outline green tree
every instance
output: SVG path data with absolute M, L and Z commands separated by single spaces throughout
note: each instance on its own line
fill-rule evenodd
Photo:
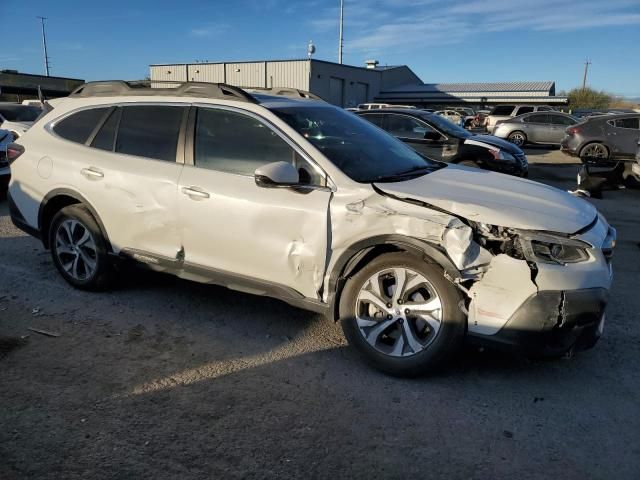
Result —
M 568 101 L 570 109 L 583 108 L 604 109 L 609 108 L 610 104 L 614 100 L 613 96 L 603 91 L 598 91 L 588 88 L 575 88 L 568 92 Z

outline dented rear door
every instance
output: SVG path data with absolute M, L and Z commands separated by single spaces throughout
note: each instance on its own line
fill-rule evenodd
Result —
M 322 281 L 327 253 L 327 216 L 331 191 L 321 185 L 321 175 L 305 162 L 280 133 L 254 114 L 233 109 L 215 108 L 199 108 L 193 122 L 193 165 L 184 167 L 179 183 L 179 211 L 182 233 L 185 269 L 197 268 L 249 278 L 291 288 L 308 297 L 316 299 Z M 298 167 L 302 180 L 310 184 L 304 188 L 266 188 L 257 186 L 253 173 L 257 167 L 274 161 L 290 161 Z

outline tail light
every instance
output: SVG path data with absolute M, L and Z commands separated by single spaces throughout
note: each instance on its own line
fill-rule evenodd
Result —
M 580 132 L 579 128 L 575 127 L 570 127 L 566 129 L 566 133 L 570 135 L 574 135 Z
M 25 148 L 20 145 L 14 143 L 10 143 L 12 144 L 9 144 L 6 151 L 8 163 L 11 164 L 20 156 L 24 153 L 24 149 Z

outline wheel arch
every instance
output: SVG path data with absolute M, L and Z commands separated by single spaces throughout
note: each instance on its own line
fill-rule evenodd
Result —
M 601 145 L 607 150 L 607 154 L 608 154 L 607 158 L 608 160 L 611 156 L 612 149 L 611 146 L 601 139 L 592 139 L 585 142 L 579 147 L 578 152 L 578 157 L 582 159 L 582 153 L 584 149 L 590 145 L 596 144 L 600 144 Z
M 41 203 L 38 214 L 38 229 L 41 234 L 41 239 L 45 248 L 49 249 L 49 228 L 52 220 L 56 213 L 62 209 L 70 205 L 81 204 L 85 206 L 89 211 L 98 224 L 105 240 L 108 252 L 112 252 L 112 247 L 108 237 L 107 232 L 96 210 L 84 196 L 73 190 L 65 188 L 59 188 L 53 190 L 46 195 Z
M 328 285 L 330 310 L 329 316 L 336 322 L 339 318 L 339 307 L 342 291 L 347 280 L 375 258 L 385 253 L 398 252 L 406 252 L 422 258 L 426 263 L 437 264 L 452 278 L 460 277 L 460 272 L 444 252 L 435 245 L 425 241 L 400 235 L 391 234 L 372 237 L 355 243 L 346 249 L 338 259 L 330 274 Z

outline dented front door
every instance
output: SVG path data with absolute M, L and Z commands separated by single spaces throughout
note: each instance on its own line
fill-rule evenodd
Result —
M 318 179 L 313 172 L 304 172 L 305 167 L 297 162 L 298 155 L 285 140 L 268 125 L 255 116 L 226 109 L 200 108 L 195 121 L 194 166 L 185 166 L 179 181 L 178 195 L 185 269 L 193 267 L 288 287 L 310 298 L 317 298 L 324 271 L 327 251 L 327 224 L 328 206 L 331 193 L 327 188 L 311 186 Z M 257 167 L 273 161 L 292 161 L 301 173 L 301 180 L 311 185 L 303 189 L 258 187 L 253 174 Z

